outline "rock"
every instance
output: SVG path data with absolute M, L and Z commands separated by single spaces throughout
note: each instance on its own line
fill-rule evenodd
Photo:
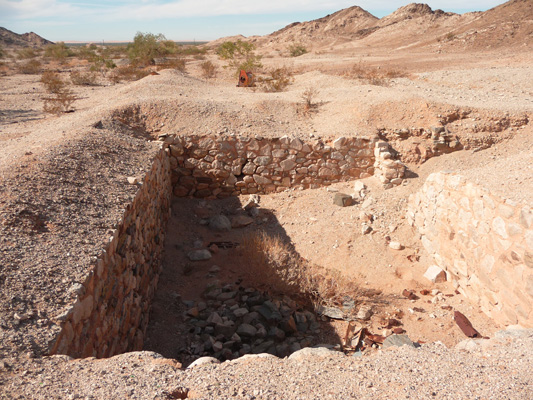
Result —
M 130 185 L 134 185 L 138 184 L 138 178 L 136 177 L 127 177 L 127 180 Z
M 207 320 L 207 323 L 214 324 L 223 324 L 223 321 L 219 314 L 216 312 L 212 312 L 214 313 L 211 313 Z
M 223 215 L 216 215 L 218 216 L 213 216 L 209 221 L 209 226 L 212 230 L 217 231 L 230 231 L 232 227 L 231 221 L 225 216 Z
M 207 364 L 220 364 L 220 361 L 217 359 L 213 357 L 202 357 L 196 360 L 187 367 L 187 369 L 190 369 L 199 366 Z
M 346 207 L 350 206 L 354 204 L 353 199 L 350 195 L 345 194 L 341 193 L 336 193 L 334 197 L 334 199 L 333 203 L 338 206 L 342 207 Z
M 268 332 L 268 336 L 273 338 L 279 341 L 285 339 L 285 333 L 283 330 L 276 327 L 271 327 L 269 331 Z
M 400 242 L 392 241 L 389 243 L 389 247 L 394 250 L 402 250 L 404 247 Z
M 240 318 L 244 316 L 249 313 L 248 309 L 244 308 L 237 308 L 237 309 L 233 311 L 233 314 L 236 316 L 234 317 Z
M 234 228 L 240 228 L 245 227 L 253 223 L 254 219 L 248 216 L 244 215 L 239 215 L 241 216 L 236 216 L 231 218 L 231 227 Z
M 336 307 L 331 307 L 319 305 L 316 311 L 320 314 L 333 319 L 340 319 L 340 320 L 344 319 L 344 314 L 342 310 Z
M 237 294 L 237 292 L 235 291 L 232 291 L 228 292 L 224 292 L 217 296 L 217 300 L 224 301 L 226 301 L 234 298 Z
M 340 353 L 329 349 L 325 347 L 317 347 L 315 348 L 306 348 L 297 351 L 290 355 L 287 359 L 294 361 L 302 361 L 306 359 L 317 357 L 327 357 L 338 354 L 342 354 Z
M 370 234 L 372 231 L 372 227 L 366 224 L 362 224 L 362 228 L 361 231 L 363 235 Z
M 193 317 L 193 318 L 197 318 L 199 314 L 199 310 L 198 307 L 193 307 L 187 311 L 187 315 Z
M 365 321 L 370 319 L 373 313 L 372 308 L 369 306 L 364 305 L 360 307 L 356 316 L 357 319 L 363 320 Z
M 220 267 L 216 265 L 213 265 L 209 270 L 210 273 L 216 273 L 220 271 Z
M 249 211 L 253 208 L 255 208 L 259 206 L 260 198 L 257 194 L 252 194 L 248 199 L 243 205 L 243 209 L 247 211 Z
M 192 261 L 202 261 L 211 259 L 212 255 L 210 251 L 206 249 L 201 249 L 203 250 L 195 250 L 188 253 L 188 258 Z
M 253 326 L 249 324 L 244 323 L 238 326 L 236 333 L 240 336 L 243 337 L 254 337 L 257 333 L 257 329 Z
M 446 280 L 446 272 L 436 265 L 431 265 L 424 274 L 424 277 L 434 283 L 438 283 L 445 282 Z
M 414 343 L 411 341 L 407 335 L 392 335 L 388 337 L 387 337 L 384 342 L 383 344 L 383 348 L 387 348 L 390 347 L 395 346 L 399 347 L 405 345 L 413 347 L 415 347 Z

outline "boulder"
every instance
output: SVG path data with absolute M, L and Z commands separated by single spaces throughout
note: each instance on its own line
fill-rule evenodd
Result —
M 223 215 L 217 215 L 212 217 L 209 221 L 209 226 L 212 230 L 217 231 L 230 231 L 232 227 L 231 221 L 225 216 Z
M 446 272 L 436 265 L 431 265 L 424 274 L 424 277 L 434 283 L 438 283 L 445 282 L 446 280 Z

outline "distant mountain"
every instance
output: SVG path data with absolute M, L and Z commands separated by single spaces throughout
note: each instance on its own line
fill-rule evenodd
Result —
M 3 47 L 41 47 L 48 44 L 52 44 L 54 43 L 45 39 L 33 32 L 28 33 L 20 34 L 15 33 L 5 28 L 0 27 L 0 45 Z
M 292 44 L 302 44 L 309 49 L 323 51 L 334 48 L 341 48 L 347 51 L 351 48 L 365 46 L 372 48 L 400 49 L 431 46 L 437 51 L 479 50 L 500 48 L 529 47 L 533 45 L 533 0 L 512 0 L 485 12 L 473 12 L 460 15 L 439 10 L 432 10 L 427 4 L 411 3 L 380 19 L 357 6 L 344 9 L 319 19 L 305 22 L 296 22 L 266 36 L 254 36 L 241 39 L 253 42 L 259 47 L 276 51 L 286 48 Z M 220 43 L 233 38 L 222 38 L 215 42 Z

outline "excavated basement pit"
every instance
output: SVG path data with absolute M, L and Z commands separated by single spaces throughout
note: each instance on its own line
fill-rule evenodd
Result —
M 309 143 L 285 136 L 280 138 L 242 137 L 233 135 L 175 136 L 165 134 L 158 137 L 161 147 L 149 174 L 138 178 L 139 191 L 113 236 L 108 247 L 98 260 L 51 351 L 78 357 L 107 357 L 131 350 L 152 350 L 187 365 L 199 357 L 209 355 L 222 360 L 231 359 L 250 353 L 270 353 L 283 357 L 303 347 L 318 344 L 340 347 L 345 335 L 328 318 L 316 316 L 317 305 L 312 296 L 300 296 L 300 289 L 283 292 L 270 282 L 260 281 L 248 267 L 250 239 L 258 233 L 285 244 L 290 250 L 285 262 L 290 264 L 300 259 L 287 232 L 271 210 L 261 207 L 247 207 L 240 202 L 250 196 L 317 188 L 374 176 L 386 187 L 400 186 L 404 182 L 405 166 L 393 157 L 398 156 L 387 142 L 374 138 L 340 138 L 318 139 Z M 358 300 L 348 297 L 335 300 L 336 312 L 342 311 L 339 319 L 352 318 L 360 309 Z M 223 223 L 218 228 L 213 220 L 222 217 Z M 159 254 L 165 254 L 161 263 Z

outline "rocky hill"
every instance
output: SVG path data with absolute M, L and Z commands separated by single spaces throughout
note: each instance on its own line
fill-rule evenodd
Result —
M 357 6 L 351 7 L 312 21 L 293 23 L 271 34 L 260 37 L 256 36 L 247 38 L 262 48 L 280 49 L 291 44 L 301 44 L 315 51 L 322 51 L 333 47 L 349 49 L 355 46 L 368 46 L 374 48 L 395 48 L 399 49 L 430 46 L 442 51 L 475 50 L 491 49 L 503 47 L 531 46 L 533 42 L 533 2 L 529 0 L 512 0 L 485 12 L 473 12 L 460 15 L 440 10 L 432 10 L 427 4 L 411 3 L 380 19 Z M 216 41 L 232 40 L 232 37 Z
M 0 45 L 3 47 L 40 47 L 49 44 L 54 43 L 45 39 L 33 32 L 26 33 L 22 34 L 18 34 L 0 26 Z

